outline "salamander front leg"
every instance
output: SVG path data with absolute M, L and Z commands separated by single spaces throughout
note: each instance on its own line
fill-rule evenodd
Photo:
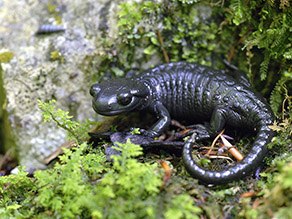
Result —
M 161 104 L 163 103 L 157 102 L 153 108 L 154 113 L 157 115 L 158 119 L 158 121 L 148 130 L 142 130 L 141 133 L 143 135 L 151 137 L 156 137 L 160 135 L 169 125 L 171 121 L 171 119 L 168 110 Z
M 162 105 L 163 104 L 159 102 L 155 105 L 154 110 L 154 111 L 159 119 L 151 128 L 151 130 L 159 134 L 160 134 L 170 125 L 171 119 L 168 110 Z

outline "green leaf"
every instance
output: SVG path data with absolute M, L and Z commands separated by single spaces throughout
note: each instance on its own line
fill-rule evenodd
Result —
M 115 74 L 116 76 L 120 76 L 119 77 L 124 75 L 124 72 L 120 69 L 116 67 L 112 67 L 111 69 Z
M 269 65 L 270 61 L 270 57 L 268 53 L 265 53 L 264 57 L 264 61 L 260 64 L 260 76 L 262 81 L 266 79 Z
M 157 51 L 155 46 L 153 45 L 149 45 L 148 47 L 144 49 L 144 53 L 148 55 L 152 55 Z
M 234 14 L 233 23 L 238 26 L 239 25 L 244 22 L 245 22 L 246 18 L 242 4 L 241 0 L 233 0 L 231 4 L 231 8 L 232 8 Z
M 158 40 L 156 36 L 154 36 L 150 38 L 151 42 L 155 45 L 158 46 L 159 44 Z
M 287 59 L 292 60 L 292 49 L 291 48 L 283 54 L 283 57 Z
M 173 37 L 173 42 L 177 43 L 181 43 L 181 39 L 180 36 L 176 35 Z

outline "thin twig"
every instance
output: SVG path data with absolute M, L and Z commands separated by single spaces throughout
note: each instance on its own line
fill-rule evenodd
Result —
M 224 133 L 225 129 L 223 129 L 216 137 L 212 143 L 212 145 L 211 145 L 209 150 L 207 154 L 205 155 L 209 156 L 209 155 L 213 149 L 216 143 L 220 136 Z
M 231 60 L 233 56 L 235 49 L 235 47 L 239 45 L 242 41 L 243 39 L 247 34 L 250 30 L 250 28 L 248 28 L 244 34 L 239 40 L 232 48 L 230 54 L 228 58 L 228 62 L 231 62 Z
M 209 158 L 214 159 L 224 159 L 228 160 L 233 161 L 230 157 L 226 156 L 218 155 L 210 155 Z
M 285 118 L 285 114 L 284 116 L 285 112 L 285 103 L 288 99 L 292 99 L 292 97 L 290 96 L 288 96 L 283 100 L 282 105 L 282 120 L 286 119 Z
M 169 63 L 170 59 L 169 61 L 169 57 L 165 49 L 164 48 L 164 44 L 161 34 L 160 30 L 157 30 L 157 33 L 159 41 L 161 45 L 161 47 L 165 61 L 168 63 Z

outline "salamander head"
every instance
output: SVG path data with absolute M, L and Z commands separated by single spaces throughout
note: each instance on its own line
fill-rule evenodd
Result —
M 111 116 L 120 114 L 124 112 L 128 112 L 142 106 L 143 102 L 149 93 L 148 89 L 143 83 L 133 79 L 125 78 L 120 78 L 118 79 L 114 79 L 105 81 L 92 85 L 90 89 L 90 93 L 93 98 L 92 104 L 95 111 L 99 114 L 107 116 Z

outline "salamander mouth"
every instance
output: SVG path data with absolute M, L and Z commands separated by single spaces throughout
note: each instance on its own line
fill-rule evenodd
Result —
M 95 103 L 93 102 L 92 106 L 93 106 L 94 111 L 99 114 L 105 116 L 111 116 L 118 115 L 123 113 L 128 112 L 135 108 L 136 107 L 131 107 L 118 109 L 106 108 L 104 110 L 97 107 Z
M 121 114 L 125 112 L 126 112 L 128 111 L 122 110 L 118 110 L 104 111 L 100 111 L 94 110 L 99 114 L 105 116 L 112 116 Z

